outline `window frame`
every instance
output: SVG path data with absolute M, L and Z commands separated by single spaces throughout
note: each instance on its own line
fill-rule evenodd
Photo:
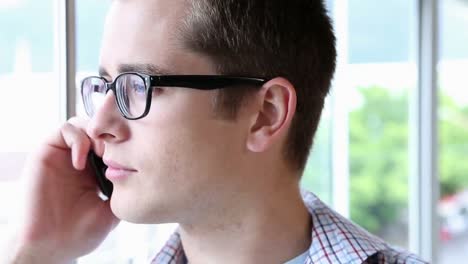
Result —
M 418 46 L 417 54 L 418 80 L 418 85 L 413 94 L 410 103 L 410 128 L 411 132 L 410 139 L 410 148 L 409 217 L 409 232 L 410 250 L 414 251 L 424 259 L 436 263 L 438 258 L 439 228 L 437 213 L 437 206 L 439 198 L 438 147 L 438 107 L 437 66 L 438 62 L 439 30 L 438 24 L 439 20 L 439 0 L 419 0 L 417 10 L 418 32 L 417 36 Z
M 56 36 L 55 40 L 57 53 L 57 60 L 55 64 L 57 67 L 59 86 L 60 87 L 61 111 L 60 115 L 64 122 L 76 115 L 76 71 L 76 5 L 75 0 L 55 0 L 54 2 L 56 19 L 56 28 L 55 32 Z

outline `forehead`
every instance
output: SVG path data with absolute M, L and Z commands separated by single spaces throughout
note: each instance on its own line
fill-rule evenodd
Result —
M 183 47 L 181 37 L 181 27 L 189 10 L 187 0 L 114 0 L 107 16 L 102 43 L 101 51 L 100 66 L 112 75 L 118 74 L 119 65 L 126 64 L 150 64 L 162 69 L 167 69 L 171 72 L 175 72 L 179 74 L 206 74 L 213 72 L 211 65 L 208 59 Z

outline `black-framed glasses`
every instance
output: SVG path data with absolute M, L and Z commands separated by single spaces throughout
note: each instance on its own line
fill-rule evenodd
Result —
M 261 78 L 240 77 L 217 75 L 156 75 L 152 76 L 144 74 L 132 72 L 129 72 L 118 75 L 113 82 L 108 82 L 105 78 L 94 76 L 88 77 L 83 80 L 81 86 L 81 93 L 86 113 L 92 118 L 102 104 L 106 95 L 109 90 L 113 91 L 115 96 L 117 105 L 120 112 L 126 119 L 133 120 L 141 119 L 147 115 L 151 106 L 152 96 L 154 87 L 172 87 L 189 88 L 203 90 L 212 90 L 235 86 L 245 85 L 258 87 L 263 85 L 267 81 Z

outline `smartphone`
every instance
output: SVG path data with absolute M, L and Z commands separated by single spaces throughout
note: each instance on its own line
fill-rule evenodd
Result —
M 93 152 L 91 151 L 88 156 L 88 159 L 90 163 L 92 168 L 95 172 L 95 176 L 98 184 L 98 186 L 101 191 L 103 195 L 110 199 L 111 196 L 113 191 L 113 186 L 112 182 L 108 180 L 105 176 L 105 171 L 107 170 L 107 166 L 104 163 L 102 159 Z

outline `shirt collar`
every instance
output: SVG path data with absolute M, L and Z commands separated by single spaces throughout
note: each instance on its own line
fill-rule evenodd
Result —
M 311 216 L 313 225 L 311 234 L 312 242 L 311 246 L 309 250 L 309 255 L 305 262 L 306 264 L 311 263 L 340 263 L 361 264 L 369 257 L 387 248 L 386 242 L 374 236 L 334 211 L 326 205 L 312 193 L 304 190 L 303 189 L 302 196 Z
M 337 213 L 324 204 L 320 199 L 310 192 L 302 190 L 302 196 L 306 206 L 310 213 L 313 225 L 311 234 L 312 242 L 311 246 L 304 264 L 317 263 L 338 263 L 361 264 L 369 257 L 388 248 L 384 241 L 374 236 Z M 153 260 L 151 264 L 186 264 L 187 260 L 184 252 L 179 233 L 176 231 L 171 236 L 166 244 Z

